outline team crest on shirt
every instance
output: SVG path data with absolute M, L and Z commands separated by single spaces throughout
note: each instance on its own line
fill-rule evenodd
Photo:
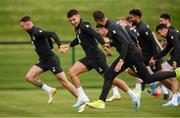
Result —
M 35 40 L 35 36 L 33 34 L 32 36 L 32 40 Z
M 44 31 L 40 30 L 38 31 L 41 33 Z
M 86 26 L 87 28 L 91 26 L 87 24 Z
M 116 32 L 117 31 L 113 30 L 113 33 L 116 34 Z
M 171 39 L 174 39 L 173 35 L 172 37 L 171 35 Z

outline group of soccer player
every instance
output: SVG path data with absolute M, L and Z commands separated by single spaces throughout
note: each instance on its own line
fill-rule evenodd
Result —
M 32 84 L 46 91 L 49 97 L 48 101 L 49 105 L 53 100 L 56 93 L 57 89 L 49 86 L 42 82 L 37 76 L 49 70 L 54 74 L 59 81 L 77 100 L 76 104 L 72 105 L 80 112 L 84 111 L 84 107 L 87 105 L 93 108 L 104 109 L 106 101 L 112 101 L 121 98 L 118 89 L 119 88 L 128 94 L 136 109 L 139 109 L 140 105 L 140 96 L 142 89 L 145 84 L 151 84 L 157 81 L 163 84 L 164 90 L 172 92 L 172 99 L 162 106 L 178 106 L 180 99 L 178 78 L 180 78 L 180 33 L 170 25 L 170 17 L 167 13 L 160 15 L 160 24 L 156 28 L 156 32 L 166 39 L 166 43 L 163 49 L 148 26 L 141 20 L 142 12 L 138 9 L 131 9 L 127 18 L 119 18 L 115 21 L 109 20 L 102 11 L 98 10 L 94 11 L 93 14 L 94 21 L 97 23 L 95 31 L 92 27 L 91 24 L 82 18 L 77 10 L 72 9 L 67 12 L 67 18 L 75 30 L 76 36 L 71 42 L 70 44 L 62 44 L 59 38 L 55 32 L 45 31 L 35 26 L 30 16 L 25 16 L 20 19 L 20 23 L 21 29 L 25 31 L 30 35 L 32 44 L 39 58 L 39 63 L 32 66 L 26 75 L 26 80 Z M 99 100 L 93 102 L 89 102 L 89 98 L 84 91 L 79 79 L 79 74 L 91 71 L 89 70 L 95 69 L 104 79 L 101 95 L 99 96 Z M 70 48 L 79 44 L 85 53 L 85 56 L 80 59 L 71 66 L 68 71 L 68 74 L 72 81 L 72 83 L 69 82 L 60 64 L 59 57 L 52 51 L 53 47 L 52 38 L 57 43 L 60 53 L 66 53 Z M 132 90 L 125 82 L 115 76 L 125 71 L 137 78 L 135 90 Z M 106 61 L 106 56 L 111 58 L 112 54 L 110 50 L 111 47 L 115 47 L 119 55 L 109 67 Z M 170 57 L 165 63 L 160 59 L 168 53 L 170 53 Z M 112 87 L 113 92 L 113 96 L 107 99 L 108 93 Z M 98 43 L 100 43 L 104 52 L 98 47 Z M 152 95 L 154 91 L 155 90 L 151 90 Z M 108 37 L 108 41 L 104 39 Z

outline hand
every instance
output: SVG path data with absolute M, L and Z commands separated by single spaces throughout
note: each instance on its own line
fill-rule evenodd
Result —
M 156 60 L 155 59 L 154 60 L 152 56 L 150 60 L 149 59 L 149 64 L 152 66 L 156 64 Z
M 112 57 L 112 53 L 111 53 L 109 48 L 105 48 L 104 50 L 107 57 L 110 57 L 108 58 Z
M 173 61 L 173 65 L 172 66 L 174 70 L 177 68 L 177 62 L 175 61 Z
M 106 44 L 103 45 L 103 48 L 104 50 L 108 48 L 110 49 L 112 47 L 110 45 L 106 43 Z
M 65 53 L 69 50 L 70 46 L 66 44 L 64 44 L 60 46 L 59 51 L 59 52 L 64 54 Z
M 114 70 L 115 72 L 119 72 L 121 70 L 122 66 L 124 63 L 125 62 L 121 59 L 120 59 L 116 66 Z

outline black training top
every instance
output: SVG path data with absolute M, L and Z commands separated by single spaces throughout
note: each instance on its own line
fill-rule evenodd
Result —
M 125 59 L 129 50 L 129 47 L 133 45 L 135 45 L 135 43 L 131 38 L 126 30 L 115 21 L 111 21 L 107 20 L 105 27 L 108 29 L 108 33 L 107 37 L 109 37 L 112 41 L 112 42 L 111 46 L 115 46 L 115 47 L 117 51 L 120 55 L 121 60 L 122 59 Z
M 137 38 L 138 37 L 138 33 L 135 27 L 131 27 L 127 26 L 125 28 L 128 33 L 133 41 L 138 45 L 139 45 L 139 42 Z
M 52 50 L 51 50 L 53 47 L 51 39 L 52 38 L 54 39 L 58 46 L 61 45 L 60 39 L 58 37 L 55 32 L 52 32 L 44 31 L 41 29 L 37 27 L 33 26 L 31 30 L 29 31 L 28 32 L 31 38 L 32 43 L 33 47 L 38 55 L 40 60 L 44 60 L 52 56 L 53 54 Z
M 179 66 L 180 64 L 180 33 L 176 30 L 171 30 L 169 29 L 166 37 L 167 43 L 166 47 L 162 50 L 164 51 L 161 51 L 158 55 L 154 56 L 155 60 L 156 58 L 160 58 L 164 56 L 171 50 L 174 52 L 172 56 L 171 54 L 171 58 L 178 63 Z
M 137 24 L 136 23 L 136 27 L 138 34 L 138 38 L 137 38 L 139 42 L 139 44 L 142 50 L 143 56 L 151 56 L 151 57 L 157 54 L 158 52 L 158 48 L 154 38 L 152 32 L 149 27 L 149 26 L 144 23 L 141 21 Z
M 88 22 L 82 19 L 81 18 L 79 26 L 75 28 L 76 36 L 76 37 L 70 44 L 71 47 L 76 46 L 74 45 L 80 44 L 82 47 L 87 57 L 99 57 L 102 52 L 98 47 L 98 44 L 96 40 L 97 39 L 100 44 L 103 45 L 105 44 L 105 42 L 102 36 L 94 30 Z

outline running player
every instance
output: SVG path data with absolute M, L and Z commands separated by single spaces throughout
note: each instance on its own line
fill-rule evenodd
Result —
M 31 16 L 25 16 L 20 19 L 20 23 L 21 29 L 25 31 L 30 35 L 31 39 L 32 45 L 36 52 L 39 57 L 39 61 L 41 61 L 37 64 L 33 65 L 26 75 L 26 80 L 30 83 L 37 87 L 41 88 L 47 92 L 49 96 L 48 102 L 49 104 L 52 103 L 54 96 L 57 90 L 56 89 L 49 86 L 44 83 L 39 79 L 38 80 L 38 75 L 39 75 L 49 70 L 53 73 L 62 85 L 76 97 L 78 96 L 75 88 L 67 79 L 65 73 L 64 73 L 62 68 L 61 68 L 58 56 L 51 50 L 53 47 L 51 40 L 51 38 L 53 38 L 57 44 L 60 49 L 61 44 L 60 40 L 56 34 L 57 33 L 53 32 L 45 31 L 35 26 L 34 25 L 30 17 Z
M 173 56 L 171 53 L 171 61 L 170 61 L 173 68 L 171 70 L 173 71 L 174 68 L 174 70 L 178 67 L 180 67 L 180 34 L 177 30 L 173 30 L 168 28 L 167 25 L 163 24 L 159 24 L 156 28 L 156 32 L 161 36 L 165 38 L 166 38 L 167 42 L 167 44 L 165 48 L 157 55 L 155 55 L 151 61 L 151 63 L 155 63 L 153 59 L 158 59 L 164 56 L 169 52 L 173 51 Z M 173 86 L 173 95 L 171 100 L 162 106 L 177 106 L 178 104 L 178 96 L 179 84 L 177 79 L 175 78 L 170 79 L 172 80 Z
M 103 37 L 93 29 L 92 28 L 90 24 L 88 22 L 81 18 L 78 11 L 74 9 L 71 9 L 67 14 L 67 16 L 71 24 L 74 26 L 76 34 L 76 38 L 68 45 L 64 46 L 65 51 L 66 51 L 71 47 L 73 47 L 79 44 L 80 44 L 84 51 L 86 55 L 86 56 L 82 58 L 74 64 L 72 66 L 69 70 L 68 73 L 71 78 L 73 82 L 73 83 L 77 89 L 79 96 L 77 102 L 77 103 L 72 106 L 77 108 L 81 106 L 85 103 L 89 101 L 88 97 L 87 96 L 83 90 L 79 80 L 79 74 L 84 73 L 92 69 L 94 69 L 100 74 L 104 77 L 104 73 L 109 69 L 109 67 L 106 63 L 106 58 L 104 54 L 98 47 L 96 40 L 102 45 L 104 50 L 106 50 L 106 55 L 111 56 L 111 54 L 108 50 L 110 49 L 106 48 L 110 45 L 106 44 L 105 43 Z M 115 85 L 117 86 L 127 93 L 132 99 L 136 99 L 137 95 L 132 91 L 124 81 L 117 78 L 113 81 L 113 85 Z
M 95 21 L 98 25 L 97 26 L 99 29 L 99 33 L 110 38 L 113 42 L 112 46 L 114 46 L 120 55 L 111 65 L 109 70 L 105 73 L 105 79 L 102 90 L 99 100 L 91 103 L 87 103 L 88 106 L 95 108 L 104 109 L 105 107 L 105 101 L 111 87 L 113 81 L 115 77 L 129 67 L 142 79 L 143 83 L 148 84 L 157 81 L 170 78 L 171 77 L 176 77 L 174 76 L 180 77 L 180 68 L 178 68 L 174 71 L 159 72 L 152 74 L 149 73 L 144 63 L 143 58 L 141 51 L 135 44 L 128 34 L 122 27 L 115 22 L 111 21 L 107 19 L 102 11 L 98 10 L 93 13 L 93 16 Z M 140 99 L 138 96 L 134 102 L 137 110 L 140 106 Z

